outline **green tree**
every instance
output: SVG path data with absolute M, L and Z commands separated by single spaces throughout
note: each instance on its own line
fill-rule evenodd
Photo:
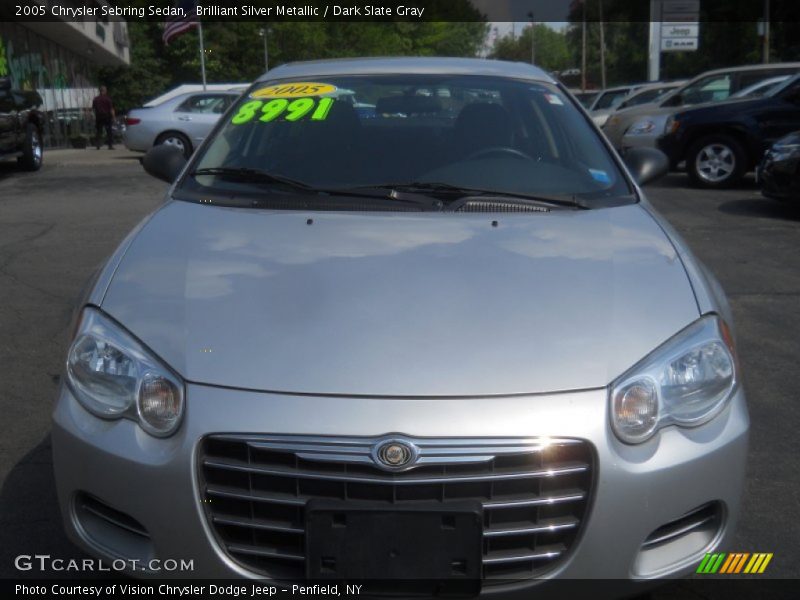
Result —
M 566 33 L 557 31 L 542 23 L 535 24 L 534 45 L 536 64 L 547 71 L 560 71 L 572 67 Z M 497 59 L 527 62 L 531 61 L 531 39 L 532 27 L 525 28 L 520 36 L 515 38 L 509 34 L 497 40 L 490 56 Z
M 154 96 L 153 90 L 163 90 L 170 82 L 170 78 L 163 70 L 161 58 L 151 40 L 160 35 L 159 28 L 155 23 L 141 22 L 130 23 L 129 30 L 129 36 L 132 58 L 131 67 L 121 68 L 101 68 L 98 75 L 99 83 L 107 85 L 114 99 L 118 112 L 124 112 L 133 107 L 140 105 L 147 99 Z
M 488 25 L 483 22 L 349 22 L 309 21 L 305 22 L 278 22 L 269 24 L 269 58 L 271 67 L 290 61 L 356 56 L 475 56 L 481 49 L 488 31 Z M 128 24 L 131 42 L 131 67 L 104 68 L 99 73 L 99 81 L 109 86 L 120 112 L 134 107 L 174 86 L 184 83 L 195 83 L 201 80 L 197 31 L 190 31 L 176 38 L 166 47 L 162 41 L 163 25 L 155 22 L 133 21 Z M 258 33 L 265 25 L 257 22 L 203 22 L 207 82 L 211 83 L 250 82 L 264 72 L 263 40 Z

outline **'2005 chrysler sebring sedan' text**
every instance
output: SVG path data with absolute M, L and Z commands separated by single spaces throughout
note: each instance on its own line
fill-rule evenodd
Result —
M 194 559 L 195 576 L 264 578 L 281 581 L 309 578 L 475 580 L 483 593 L 523 591 L 547 578 L 659 578 L 692 572 L 706 552 L 729 543 L 738 517 L 749 424 L 732 332 L 731 315 L 721 288 L 647 201 L 638 187 L 668 169 L 662 153 L 644 148 L 628 152 L 625 167 L 568 91 L 530 65 L 463 59 L 356 59 L 292 64 L 272 70 L 241 96 L 189 162 L 169 147 L 153 148 L 144 160 L 146 170 L 173 183 L 163 204 L 133 231 L 97 275 L 82 301 L 54 414 L 53 447 L 59 499 L 68 533 L 79 546 L 100 557 Z

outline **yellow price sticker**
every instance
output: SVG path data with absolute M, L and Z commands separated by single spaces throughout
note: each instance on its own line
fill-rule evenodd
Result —
M 269 86 L 257 90 L 251 93 L 249 97 L 256 98 L 299 98 L 319 96 L 333 93 L 337 90 L 336 86 L 329 84 L 309 82 L 293 82 Z

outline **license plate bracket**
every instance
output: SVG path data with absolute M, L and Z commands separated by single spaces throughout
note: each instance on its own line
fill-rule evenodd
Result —
M 481 574 L 483 516 L 481 504 L 476 501 L 460 501 L 402 507 L 398 505 L 317 499 L 313 499 L 306 504 L 306 573 L 309 578 L 381 580 L 393 579 L 479 581 Z

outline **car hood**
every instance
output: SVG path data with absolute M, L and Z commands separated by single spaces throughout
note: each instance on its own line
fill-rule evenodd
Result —
M 156 213 L 131 242 L 104 296 L 102 307 L 190 382 L 267 391 L 378 396 L 480 396 L 549 392 L 603 387 L 698 316 L 697 304 L 681 261 L 660 227 L 640 205 L 584 211 L 559 210 L 548 213 L 505 215 L 498 214 L 297 212 L 215 207 L 173 200 Z

